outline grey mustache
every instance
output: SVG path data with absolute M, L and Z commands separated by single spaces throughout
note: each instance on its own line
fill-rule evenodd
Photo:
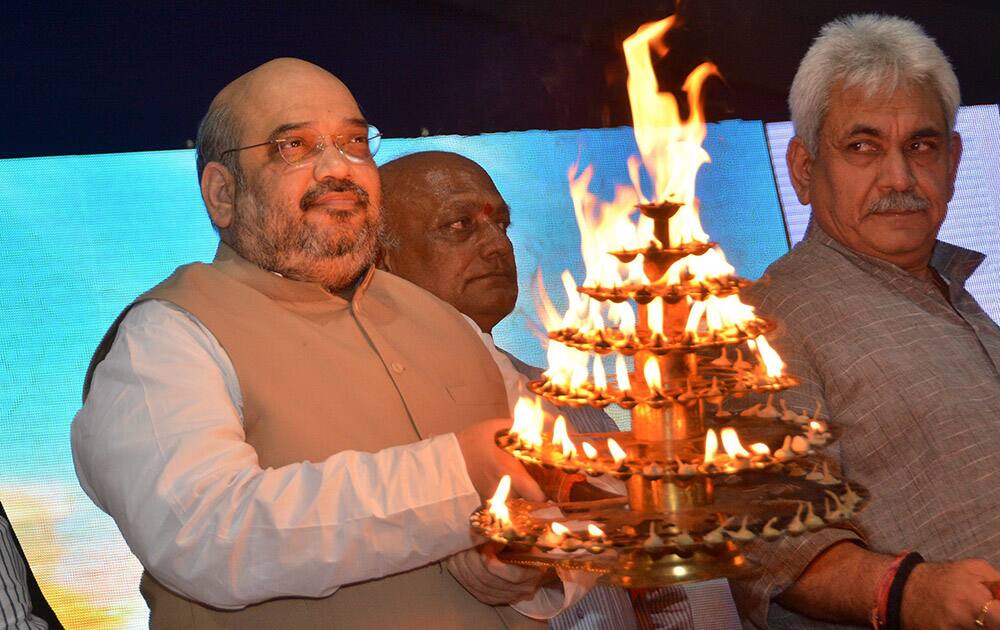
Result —
M 357 205 L 360 207 L 367 207 L 369 198 L 366 191 L 353 181 L 334 178 L 328 178 L 306 191 L 300 201 L 300 208 L 304 211 L 321 197 L 325 194 L 332 192 L 353 192 L 357 198 Z
M 928 209 L 931 206 L 928 200 L 913 192 L 903 192 L 893 191 L 876 200 L 869 208 L 869 213 L 874 214 L 886 212 L 891 210 L 914 211 L 920 211 Z

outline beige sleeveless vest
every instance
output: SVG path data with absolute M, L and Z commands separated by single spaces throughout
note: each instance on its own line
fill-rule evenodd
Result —
M 171 277 L 136 300 L 165 299 L 188 311 L 212 332 L 233 363 L 243 398 L 243 419 L 247 441 L 257 450 L 261 467 L 277 467 L 301 461 L 318 462 L 343 449 L 372 451 L 454 431 L 479 420 L 509 415 L 501 374 L 476 333 L 452 307 L 407 281 L 380 271 L 370 270 L 349 302 L 313 284 L 281 278 L 246 261 L 222 244 L 212 265 L 194 264 L 179 268 Z M 218 611 L 172 593 L 145 572 L 140 588 L 151 609 L 152 629 L 289 628 L 473 628 L 477 630 L 543 626 L 506 607 L 486 606 L 467 593 L 439 562 L 413 571 L 343 587 L 324 599 L 289 598 L 269 601 L 238 611 Z M 124 312 L 110 329 L 95 354 L 85 382 L 85 396 L 94 367 L 106 356 Z

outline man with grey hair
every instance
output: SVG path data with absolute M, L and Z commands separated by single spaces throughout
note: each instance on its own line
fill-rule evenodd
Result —
M 825 26 L 801 63 L 788 98 L 796 133 L 786 152 L 790 175 L 800 202 L 812 205 L 812 219 L 804 240 L 770 267 L 765 277 L 747 296 L 761 314 L 780 321 L 773 344 L 803 384 L 783 396 L 792 407 L 811 407 L 819 400 L 830 423 L 841 435 L 833 453 L 843 471 L 872 491 L 872 503 L 847 526 L 757 547 L 751 555 L 767 569 L 761 578 L 733 585 L 744 616 L 756 627 L 781 627 L 1000 628 L 1000 571 L 1000 488 L 996 476 L 1000 466 L 1000 331 L 963 286 L 984 256 L 935 239 L 953 193 L 962 145 L 954 128 L 959 99 L 958 82 L 946 57 L 917 24 L 896 17 L 861 15 L 837 20 Z

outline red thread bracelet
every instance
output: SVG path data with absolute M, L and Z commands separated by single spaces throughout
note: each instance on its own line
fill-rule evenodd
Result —
M 881 576 L 876 594 L 876 602 L 875 606 L 872 610 L 870 620 L 874 630 L 882 630 L 885 626 L 887 615 L 888 598 L 890 589 L 900 565 L 904 559 L 909 554 L 909 550 L 903 550 L 894 560 L 887 570 Z

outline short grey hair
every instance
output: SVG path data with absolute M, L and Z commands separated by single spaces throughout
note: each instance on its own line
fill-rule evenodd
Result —
M 954 129 L 960 98 L 959 83 L 950 62 L 934 41 L 920 26 L 909 20 L 892 16 L 864 14 L 843 17 L 825 25 L 801 62 L 791 86 L 788 102 L 796 134 L 804 143 L 811 154 L 815 155 L 819 145 L 819 133 L 829 105 L 830 92 L 834 84 L 841 82 L 843 88 L 863 88 L 868 96 L 893 93 L 896 89 L 911 84 L 926 84 L 938 93 L 949 129 Z
M 222 155 L 227 150 L 237 148 L 240 141 L 241 127 L 237 118 L 231 109 L 225 104 L 211 106 L 199 125 L 195 145 L 198 177 L 200 181 L 206 166 L 209 162 L 219 162 L 228 168 L 233 175 L 238 189 L 243 188 L 246 182 L 239 161 L 238 151 Z

